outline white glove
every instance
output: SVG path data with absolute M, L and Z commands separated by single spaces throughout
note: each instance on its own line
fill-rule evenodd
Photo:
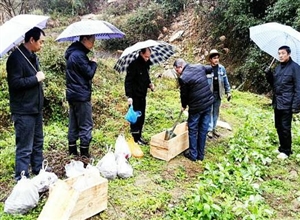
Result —
M 44 80 L 45 78 L 45 74 L 41 71 L 40 71 L 36 73 L 36 75 L 38 82 L 40 82 Z

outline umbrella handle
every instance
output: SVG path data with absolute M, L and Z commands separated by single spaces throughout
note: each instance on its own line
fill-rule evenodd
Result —
M 274 57 L 271 63 L 268 68 L 270 69 L 273 64 L 275 60 L 275 59 Z
M 36 74 L 38 72 L 34 66 L 33 65 L 24 54 L 19 48 L 20 47 L 16 47 L 23 56 L 34 70 L 35 70 Z

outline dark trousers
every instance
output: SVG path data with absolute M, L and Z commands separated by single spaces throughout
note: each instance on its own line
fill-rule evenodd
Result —
M 142 131 L 145 119 L 146 100 L 146 99 L 147 98 L 133 98 L 133 107 L 134 111 L 141 111 L 142 115 L 139 117 L 138 118 L 136 123 L 134 124 L 130 124 L 131 132 L 135 142 L 136 142 L 140 139 L 142 135 Z
M 292 111 L 290 110 L 282 110 L 274 109 L 275 121 L 275 128 L 277 129 L 277 133 L 279 138 L 279 141 L 280 145 L 278 150 L 281 152 L 282 152 L 289 156 L 291 154 L 292 154 L 291 146 L 292 142 L 291 137 L 291 129 L 292 115 Z
M 189 114 L 188 121 L 188 125 L 189 145 L 189 152 L 191 157 L 196 160 L 197 159 L 202 160 L 204 159 L 206 139 L 210 120 L 211 110 L 211 106 L 204 111 L 197 113 L 193 114 Z
M 15 170 L 15 179 L 18 180 L 21 178 L 21 172 L 24 171 L 26 177 L 29 177 L 29 167 L 31 164 L 32 173 L 36 175 L 38 174 L 42 167 L 43 157 L 43 124 L 42 113 L 37 114 L 27 115 L 16 114 L 12 114 L 12 119 L 14 123 L 16 142 L 16 147 Z
M 80 140 L 80 146 L 87 147 L 88 147 L 92 139 L 92 130 L 93 126 L 92 113 L 92 107 L 91 102 L 69 102 L 69 118 L 68 137 L 69 145 L 77 144 L 75 143 L 79 138 Z

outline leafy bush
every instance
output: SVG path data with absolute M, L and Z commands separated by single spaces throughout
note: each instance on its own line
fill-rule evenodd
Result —
M 41 8 L 45 13 L 49 13 L 58 12 L 64 14 L 81 15 L 93 12 L 97 7 L 97 1 L 87 0 L 71 0 L 73 1 L 65 0 L 50 0 L 52 1 L 44 0 L 39 0 L 37 3 L 37 7 Z
M 132 7 L 133 2 L 129 1 L 125 1 L 120 4 L 116 3 L 117 5 L 114 14 L 125 14 L 121 11 L 128 13 L 128 10 L 132 10 L 135 8 L 135 13 L 133 13 L 128 16 L 124 16 L 123 19 L 117 19 L 113 22 L 121 30 L 126 34 L 124 38 L 120 39 L 115 39 L 104 41 L 102 45 L 103 45 L 104 49 L 111 50 L 124 49 L 129 46 L 139 41 L 142 41 L 148 39 L 157 39 L 163 27 L 168 25 L 171 21 L 170 17 L 171 18 L 181 11 L 186 0 L 168 1 L 170 0 L 160 0 L 162 1 L 147 2 L 142 3 L 148 6 L 146 7 L 136 7 L 137 3 Z M 109 16 L 107 19 L 110 20 Z M 111 10 L 108 10 L 109 13 Z
M 296 28 L 300 28 L 300 2 L 298 1 L 291 1 L 293 2 L 286 0 L 279 0 L 274 3 L 274 5 L 270 5 L 267 10 L 267 14 L 265 18 L 265 20 L 269 22 L 274 21 L 284 24 L 289 25 Z

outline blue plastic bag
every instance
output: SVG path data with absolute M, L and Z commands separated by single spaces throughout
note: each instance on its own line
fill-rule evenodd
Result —
M 141 116 L 142 115 L 141 111 L 134 111 L 133 106 L 131 105 L 128 110 L 125 116 L 125 119 L 132 124 L 135 124 L 137 120 L 137 118 Z

